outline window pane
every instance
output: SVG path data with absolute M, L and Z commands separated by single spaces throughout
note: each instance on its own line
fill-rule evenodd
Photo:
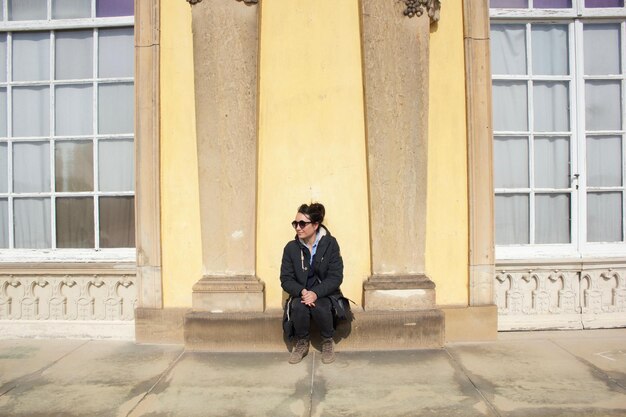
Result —
M 528 165 L 528 139 L 525 137 L 496 137 L 494 140 L 494 184 L 496 188 L 525 188 L 529 186 Z
M 536 131 L 569 131 L 569 95 L 567 82 L 535 82 L 533 90 L 534 94 L 534 118 Z
M 6 57 L 7 49 L 7 37 L 6 33 L 0 33 L 0 82 L 7 82 L 7 55 Z
M 621 81 L 587 81 L 585 84 L 585 109 L 586 113 L 585 117 L 587 130 L 619 130 L 621 127 Z
M 535 198 L 535 243 L 543 244 L 570 243 L 570 198 L 569 194 L 537 194 Z
M 135 247 L 134 197 L 102 197 L 99 199 L 100 207 L 100 245 L 102 248 L 125 247 Z
M 93 191 L 93 142 L 89 141 L 58 141 L 55 145 L 55 177 L 56 191 L 65 192 Z
M 585 0 L 585 7 L 591 8 L 610 7 L 623 7 L 624 5 L 624 0 Z
M 551 8 L 555 9 L 562 8 L 572 8 L 572 0 L 534 0 L 533 4 L 535 8 Z
M 93 90 L 91 85 L 64 85 L 56 87 L 55 101 L 56 101 L 55 111 L 56 135 L 85 135 L 93 133 Z
M 8 0 L 8 14 L 9 20 L 45 20 L 47 17 L 47 0 Z
M 20 81 L 49 80 L 50 76 L 49 72 L 50 66 L 49 32 L 13 32 L 13 57 L 12 72 L 13 80 Z
M 608 192 L 604 193 L 587 193 L 587 238 L 588 242 L 617 242 L 622 241 L 622 194 L 619 192 Z
M 554 25 L 534 24 L 532 27 L 532 45 L 533 67 L 533 73 L 540 75 L 566 75 L 569 73 L 568 68 L 568 30 L 566 25 Z
M 570 158 L 569 137 L 537 137 L 534 142 L 535 168 L 535 187 L 542 188 L 569 188 L 570 184 Z
M 622 186 L 622 145 L 620 136 L 598 136 L 596 137 L 587 137 L 586 153 L 587 169 L 587 186 Z
M 513 195 L 496 195 L 495 200 L 496 244 L 500 245 L 515 244 L 525 244 L 529 243 L 529 199 L 528 195 L 517 194 Z
M 525 25 L 491 25 L 491 62 L 493 74 L 526 74 L 526 48 Z
M 99 134 L 133 133 L 134 128 L 133 124 L 134 120 L 134 99 L 133 84 L 105 84 L 99 86 L 99 94 L 98 98 L 99 112 Z
M 0 193 L 8 193 L 8 152 L 7 143 L 0 143 Z
M 6 198 L 4 199 L 0 199 L 0 248 L 9 248 L 9 229 L 8 222 L 9 224 L 8 211 L 8 202 Z
M 55 79 L 91 79 L 93 76 L 93 30 L 76 30 L 74 31 L 60 31 L 56 33 L 55 48 L 56 53 L 55 62 Z
M 49 136 L 50 132 L 50 112 L 49 87 L 13 87 L 13 106 L 12 110 L 13 128 L 13 137 L 42 136 Z
M 50 191 L 50 167 L 49 146 L 49 142 L 37 142 L 27 143 L 13 143 L 13 188 L 15 192 L 46 192 Z
M 0 88 L 0 137 L 7 137 L 7 95 L 6 88 Z
M 16 248 L 51 248 L 50 198 L 24 198 L 14 200 L 14 236 Z
M 99 17 L 124 16 L 134 16 L 134 4 L 133 0 L 97 0 L 96 7 L 96 16 Z
M 493 81 L 493 114 L 494 130 L 499 131 L 528 131 L 527 114 L 527 86 L 525 82 Z
M 528 6 L 528 0 L 490 0 L 490 7 L 493 8 L 527 8 Z
M 103 78 L 112 77 L 132 77 L 134 73 L 134 45 L 133 28 L 117 28 L 113 29 L 101 29 L 99 32 L 99 76 Z
M 93 248 L 95 243 L 94 220 L 94 211 L 93 198 L 90 197 L 86 198 L 56 198 L 56 235 L 58 248 Z
M 584 71 L 586 75 L 597 75 L 620 74 L 620 52 L 621 48 L 620 35 L 620 24 L 584 24 L 583 40 L 584 50 Z
M 133 139 L 128 140 L 103 140 L 99 141 L 99 177 L 100 191 L 134 191 L 134 148 Z
M 52 18 L 55 19 L 82 18 L 87 17 L 91 17 L 91 0 L 52 0 Z

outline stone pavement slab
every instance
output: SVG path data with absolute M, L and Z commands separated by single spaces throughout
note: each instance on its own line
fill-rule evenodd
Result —
M 19 379 L 42 370 L 56 361 L 61 359 L 87 342 L 83 340 L 45 340 L 47 341 L 28 339 L 18 339 L 14 340 L 4 340 L 0 341 L 0 395 L 15 387 L 15 381 Z
M 447 349 L 463 368 L 469 377 L 502 417 L 563 416 L 571 417 L 578 416 L 626 416 L 626 390 L 587 362 L 582 361 L 550 340 L 519 340 L 448 346 Z M 626 343 L 622 340 L 622 347 Z
M 313 357 L 311 353 L 298 365 L 287 364 L 288 353 L 208 353 L 188 352 L 129 415 L 133 417 L 146 416 L 154 417 L 167 416 L 183 416 L 187 417 L 202 416 L 220 417 L 259 416 L 279 417 L 284 416 L 308 416 L 310 412 L 311 374 Z
M 162 346 L 138 346 L 131 342 L 94 342 L 82 343 L 79 348 L 55 362 L 34 377 L 17 380 L 14 388 L 0 396 L 0 416 L 22 416 L 26 417 L 49 416 L 125 416 L 142 399 L 145 394 L 158 380 L 162 374 L 182 352 L 182 347 Z M 48 341 L 39 341 L 42 349 L 46 349 Z
M 493 416 L 486 403 L 466 376 L 455 365 L 445 350 L 427 350 L 423 351 L 367 352 L 338 353 L 334 364 L 326 365 L 316 360 L 315 382 L 313 390 L 312 416 L 338 417 L 437 416 Z

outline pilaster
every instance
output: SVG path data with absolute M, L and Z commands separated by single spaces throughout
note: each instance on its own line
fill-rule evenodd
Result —
M 409 310 L 433 308 L 435 304 L 435 285 L 425 274 L 425 246 L 426 230 L 428 138 L 428 67 L 430 23 L 439 17 L 439 1 L 423 2 L 383 2 L 376 0 L 363 0 L 362 5 L 362 42 L 363 48 L 370 201 L 373 274 L 364 285 L 364 306 L 366 310 Z
M 263 311 L 263 285 L 255 276 L 256 169 L 257 151 L 257 72 L 258 50 L 258 6 L 232 0 L 205 0 L 192 5 L 196 117 L 203 271 L 203 277 L 193 288 L 193 308 L 203 310 L 224 312 Z

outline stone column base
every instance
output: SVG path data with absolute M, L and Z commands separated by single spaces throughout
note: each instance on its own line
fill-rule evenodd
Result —
M 251 276 L 205 276 L 193 286 L 192 303 L 192 307 L 194 310 L 218 313 L 255 312 L 260 312 L 264 311 L 264 284 L 257 277 Z
M 370 277 L 364 284 L 364 309 L 368 311 L 405 311 L 431 309 L 435 307 L 435 285 L 425 274 L 418 274 L 416 275 L 375 275 Z

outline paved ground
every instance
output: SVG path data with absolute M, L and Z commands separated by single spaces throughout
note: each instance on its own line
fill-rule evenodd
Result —
M 135 345 L 129 342 L 25 339 L 0 341 L 0 416 L 229 416 L 360 416 L 542 416 L 626 416 L 626 329 L 607 330 L 519 333 L 503 333 L 495 343 L 449 344 L 445 349 L 403 352 L 339 352 L 335 364 L 321 364 L 319 352 L 313 352 L 299 365 L 288 365 L 286 352 L 273 354 L 225 354 L 186 352 L 179 346 Z

